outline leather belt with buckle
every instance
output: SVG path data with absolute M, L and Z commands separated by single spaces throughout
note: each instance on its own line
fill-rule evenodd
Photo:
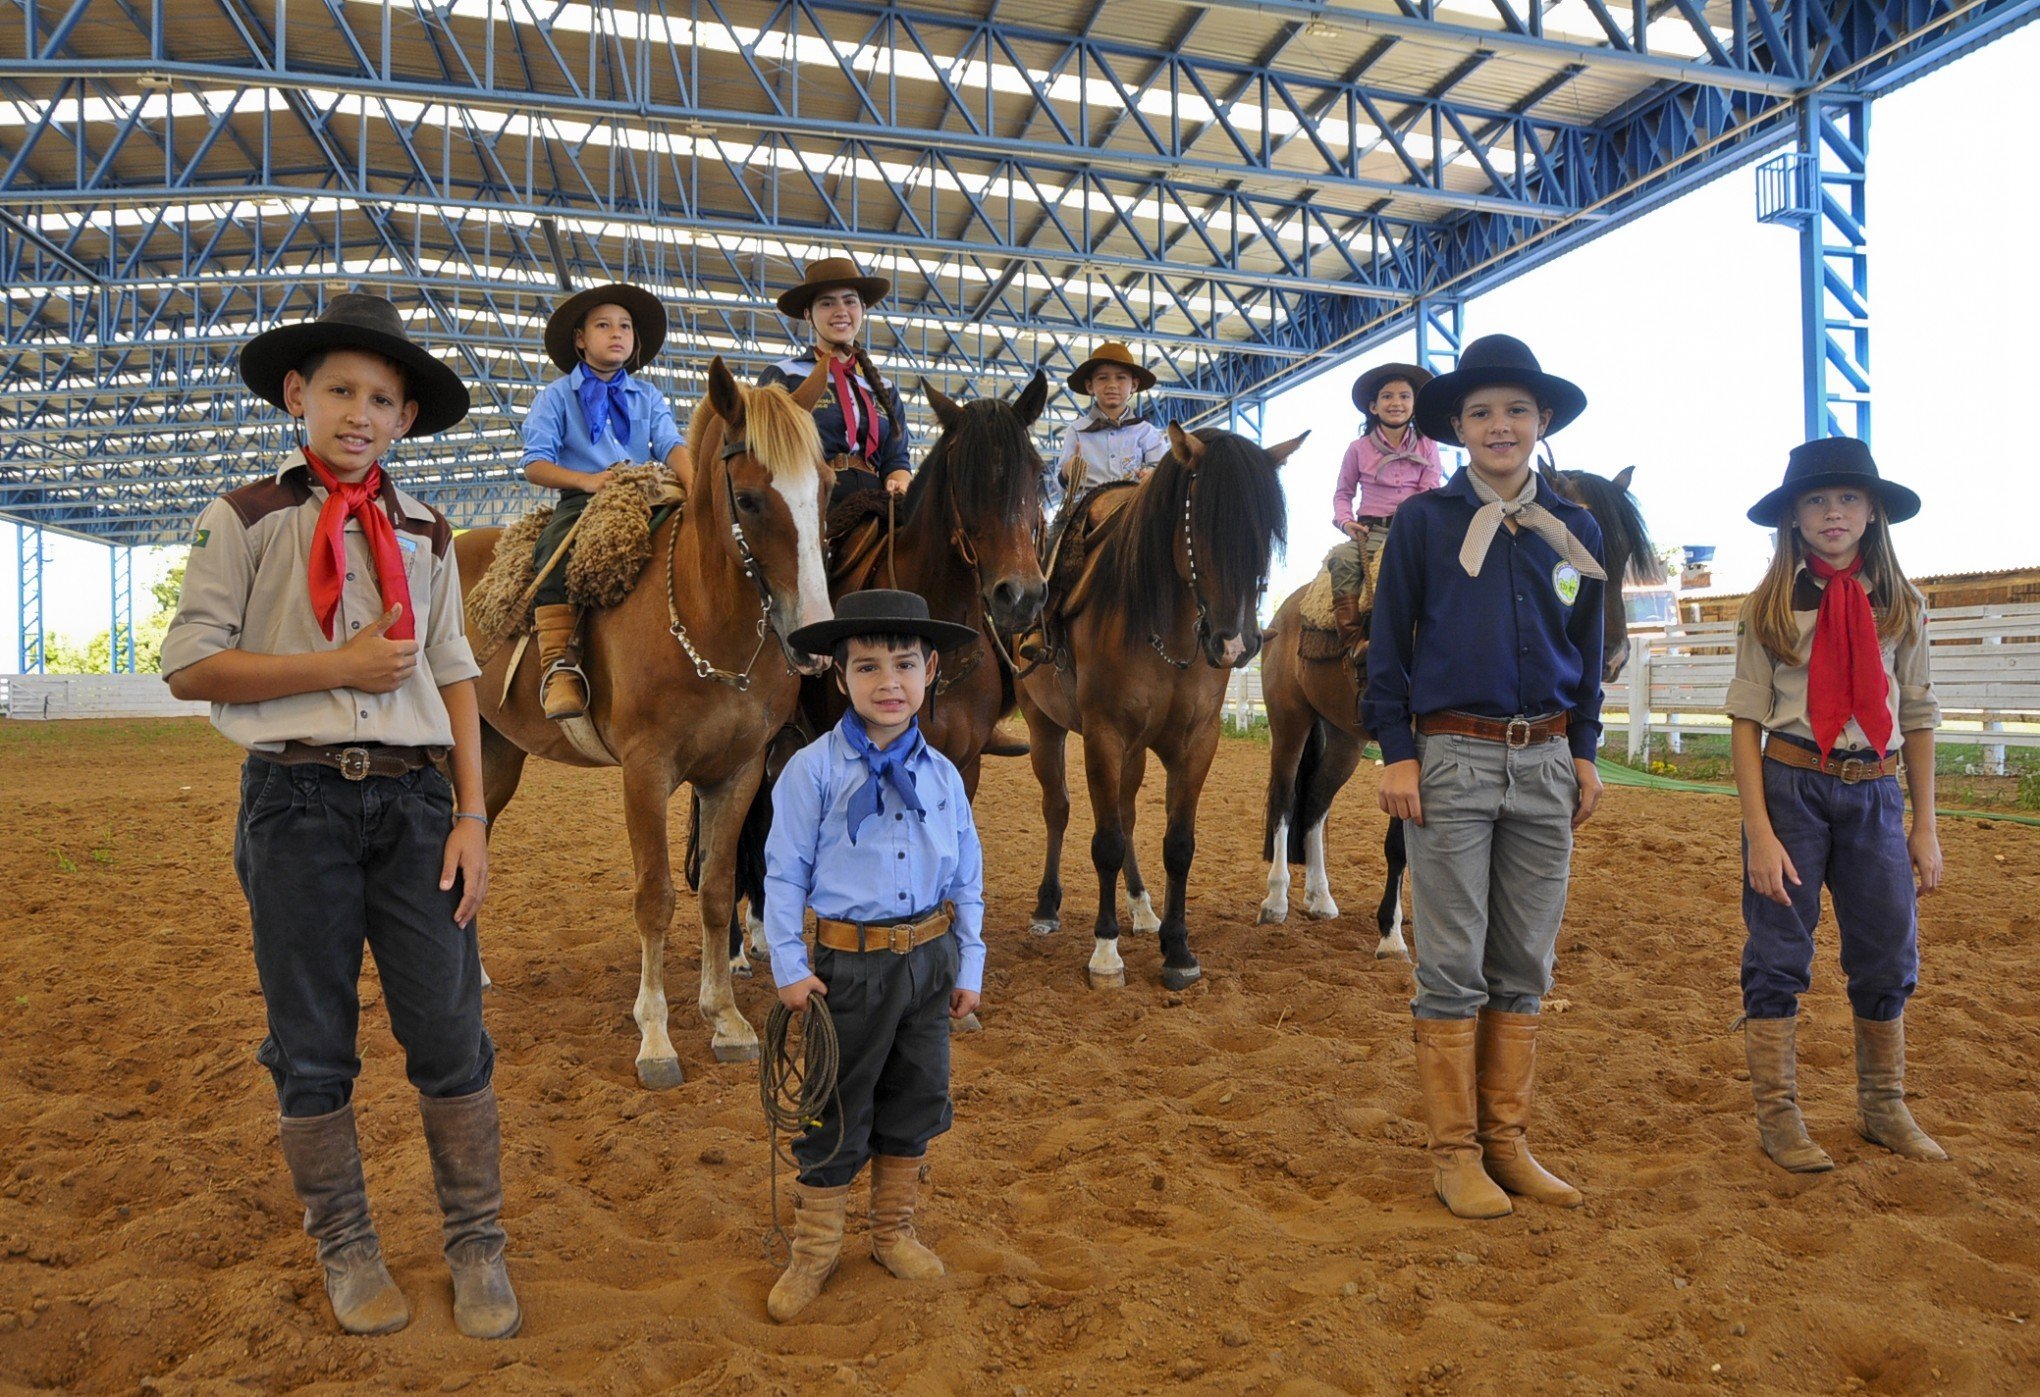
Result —
M 399 777 L 428 765 L 444 755 L 448 749 L 439 747 L 367 745 L 340 745 L 322 746 L 291 741 L 280 752 L 259 754 L 265 759 L 284 765 L 318 764 L 337 770 L 349 781 L 361 781 L 370 776 Z
M 1521 750 L 1535 743 L 1565 737 L 1569 729 L 1569 714 L 1562 712 L 1533 719 L 1520 715 L 1506 720 L 1446 710 L 1419 716 L 1416 721 L 1416 732 L 1425 735 L 1456 735 L 1503 743 L 1511 749 Z
M 1896 757 L 1874 758 L 1851 757 L 1838 759 L 1831 757 L 1824 764 L 1820 754 L 1791 742 L 1767 739 L 1763 751 L 1764 758 L 1789 767 L 1822 772 L 1849 785 L 1898 775 L 1899 764 Z
M 817 944 L 839 951 L 858 952 L 885 951 L 902 956 L 949 933 L 955 917 L 954 905 L 946 902 L 941 908 L 918 919 L 891 923 L 858 923 L 818 917 L 815 938 Z

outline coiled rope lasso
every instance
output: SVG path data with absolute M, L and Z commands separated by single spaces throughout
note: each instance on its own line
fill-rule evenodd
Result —
M 781 1143 L 781 1134 L 795 1139 L 820 1124 L 832 1105 L 836 1106 L 837 1136 L 824 1165 L 842 1149 L 844 1125 L 839 1100 L 840 1051 L 837 1033 L 823 994 L 811 994 L 806 1009 L 797 1015 L 782 1003 L 775 1003 L 766 1022 L 759 1069 L 760 1099 L 770 1135 L 771 1225 L 762 1242 L 767 1258 L 777 1265 L 790 1258 L 790 1245 L 782 1224 L 778 1200 L 777 1178 L 782 1162 L 797 1175 L 801 1166 Z M 798 1034 L 793 1033 L 796 1017 L 800 1025 Z

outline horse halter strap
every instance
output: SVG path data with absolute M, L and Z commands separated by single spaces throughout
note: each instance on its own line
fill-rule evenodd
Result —
M 740 692 L 748 692 L 751 673 L 764 650 L 770 631 L 770 594 L 743 529 L 730 473 L 724 470 L 725 493 L 730 515 L 730 527 L 743 572 L 759 595 L 760 613 L 756 626 L 758 642 L 743 671 L 729 671 L 717 668 L 694 645 L 678 612 L 674 560 L 679 548 L 680 520 L 676 514 L 672 540 L 666 560 L 666 595 L 669 613 L 669 631 L 690 660 L 698 678 L 729 684 Z M 725 464 L 748 451 L 748 443 L 739 440 L 726 443 L 719 459 Z
M 1182 521 L 1182 529 L 1190 578 L 1189 585 L 1197 613 L 1196 648 L 1190 656 L 1179 660 L 1169 654 L 1162 637 L 1156 632 L 1150 632 L 1150 643 L 1157 654 L 1177 670 L 1187 670 L 1211 634 L 1208 609 L 1202 596 L 1192 528 L 1192 509 L 1197 482 L 1194 473 L 1185 494 Z M 1205 659 L 1210 663 L 1208 652 Z

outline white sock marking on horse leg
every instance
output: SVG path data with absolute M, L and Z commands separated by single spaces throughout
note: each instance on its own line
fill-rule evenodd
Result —
M 1306 866 L 1305 889 L 1305 908 L 1307 915 L 1314 919 L 1329 919 L 1339 917 L 1339 909 L 1330 891 L 1325 856 L 1325 819 L 1321 819 L 1305 835 Z
M 1130 897 L 1128 902 L 1130 928 L 1133 933 L 1154 934 L 1159 931 L 1160 919 L 1153 909 L 1150 894 L 1144 891 L 1137 897 Z
M 1089 971 L 1094 975 L 1105 975 L 1124 974 L 1124 965 L 1117 949 L 1117 938 L 1100 938 L 1094 938 L 1094 953 L 1089 962 Z
M 1395 905 L 1389 931 L 1379 942 L 1376 953 L 1377 959 L 1394 958 L 1410 960 L 1409 952 L 1403 933 L 1403 908 L 1399 897 Z
M 1272 840 L 1272 856 L 1267 875 L 1267 893 L 1261 905 L 1258 921 L 1262 924 L 1279 924 L 1285 921 L 1288 913 L 1288 900 L 1290 876 L 1287 855 L 1288 821 L 1284 819 L 1277 823 Z

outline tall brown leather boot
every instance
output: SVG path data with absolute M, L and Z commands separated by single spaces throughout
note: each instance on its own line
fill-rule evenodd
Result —
M 1336 631 L 1350 659 L 1358 662 L 1364 657 L 1369 641 L 1368 629 L 1362 622 L 1361 598 L 1357 595 L 1334 590 L 1333 595 L 1333 609 Z
M 932 1280 L 942 1277 L 947 1270 L 938 1256 L 919 1241 L 914 1232 L 913 1217 L 917 1205 L 923 1159 L 877 1156 L 872 1161 L 870 1228 L 874 1258 L 897 1278 L 908 1280 Z
M 1527 1148 L 1526 1129 L 1533 1092 L 1539 1016 L 1483 1008 L 1478 1015 L 1477 1050 L 1479 1137 L 1486 1173 L 1506 1191 L 1567 1209 L 1583 1203 L 1580 1191 L 1542 1167 Z
M 1413 1019 L 1418 1082 L 1430 1137 L 1429 1151 L 1434 1168 L 1434 1192 L 1455 1216 L 1477 1219 L 1505 1216 L 1513 1211 L 1508 1197 L 1483 1170 L 1481 1146 L 1477 1138 L 1476 1020 Z
M 839 1262 L 851 1184 L 819 1189 L 796 1182 L 794 1189 L 794 1215 L 789 1262 L 768 1296 L 768 1312 L 773 1320 L 784 1323 L 796 1317 L 818 1296 Z
M 1826 1172 L 1834 1167 L 1831 1157 L 1809 1137 L 1796 1098 L 1796 1016 L 1770 1019 L 1748 1018 L 1744 1020 L 1747 1059 L 1762 1149 L 1775 1163 L 1792 1173 Z
M 344 1332 L 360 1335 L 387 1334 L 403 1328 L 410 1318 L 407 1303 L 387 1271 L 367 1206 L 352 1103 L 318 1117 L 280 1117 L 279 1131 L 282 1150 L 298 1197 L 305 1207 L 304 1231 L 315 1240 L 331 1309 Z
M 499 1222 L 502 1199 L 499 1114 L 493 1088 L 460 1097 L 418 1099 L 443 1219 L 444 1252 L 453 1281 L 455 1324 L 466 1337 L 497 1340 L 515 1335 L 521 1325 L 521 1309 L 508 1277 L 504 1257 L 507 1238 Z
M 1904 1101 L 1905 1054 L 1903 1016 L 1885 1022 L 1855 1018 L 1855 1041 L 1858 1075 L 1859 1135 L 1909 1159 L 1945 1162 L 1950 1156 L 1917 1126 Z
M 585 675 L 580 667 L 575 638 L 581 611 L 572 605 L 553 604 L 536 607 L 534 613 L 541 677 L 541 703 L 546 717 L 554 721 L 579 717 L 586 713 L 589 697 Z

